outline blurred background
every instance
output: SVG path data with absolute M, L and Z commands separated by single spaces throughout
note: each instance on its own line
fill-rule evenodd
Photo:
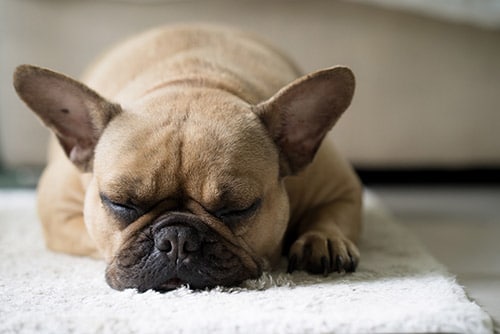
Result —
M 283 0 L 242 1 L 232 0 L 113 0 L 103 1 L 81 0 L 54 1 L 46 0 L 0 0 L 1 81 L 0 100 L 0 161 L 5 170 L 22 168 L 21 177 L 30 177 L 27 168 L 44 165 L 47 132 L 17 98 L 12 87 L 12 73 L 17 65 L 27 63 L 47 67 L 78 78 L 89 63 L 110 46 L 133 34 L 158 25 L 179 22 L 212 22 L 236 26 L 259 34 L 285 51 L 307 72 L 337 64 L 345 64 L 352 68 L 357 78 L 357 89 L 353 104 L 332 133 L 339 147 L 360 170 L 415 169 L 495 169 L 500 167 L 500 112 L 499 108 L 500 76 L 500 2 L 489 0 L 439 0 L 405 1 L 397 0 L 331 1 L 313 0 L 305 1 Z
M 365 183 L 381 196 L 399 219 L 422 238 L 437 258 L 449 267 L 491 314 L 500 317 L 500 249 L 497 240 L 500 236 L 500 84 L 500 0 L 372 0 L 344 1 L 320 0 L 106 0 L 0 0 L 0 187 L 33 187 L 44 164 L 48 132 L 18 99 L 12 87 L 12 73 L 18 64 L 28 63 L 50 68 L 76 77 L 104 50 L 130 35 L 158 25 L 181 22 L 207 22 L 231 25 L 257 33 L 288 53 L 305 72 L 340 64 L 352 67 L 357 79 L 357 89 L 353 103 L 329 137 L 352 162 Z

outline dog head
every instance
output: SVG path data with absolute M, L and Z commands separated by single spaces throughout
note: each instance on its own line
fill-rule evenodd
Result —
M 354 78 L 351 71 L 344 67 L 336 67 L 316 72 L 292 82 L 266 101 L 253 106 L 223 88 L 198 86 L 165 86 L 123 106 L 109 101 L 82 83 L 50 70 L 24 65 L 15 70 L 14 86 L 22 99 L 54 133 L 67 156 L 82 173 L 89 173 L 91 180 L 86 193 L 84 208 L 85 223 L 89 232 L 108 264 L 106 275 L 108 283 L 115 289 L 136 288 L 141 291 L 151 289 L 168 290 L 184 284 L 197 288 L 237 284 L 246 279 L 255 277 L 278 261 L 289 216 L 289 205 L 283 178 L 299 171 L 311 162 L 322 140 L 350 103 L 354 88 Z

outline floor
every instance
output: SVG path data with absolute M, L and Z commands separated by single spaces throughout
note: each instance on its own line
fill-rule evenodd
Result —
M 500 334 L 500 187 L 424 187 L 406 186 L 402 187 L 390 186 L 372 188 L 384 201 L 399 221 L 415 233 L 439 261 L 447 266 L 451 272 L 457 276 L 459 283 L 463 285 L 469 295 L 491 315 L 496 323 L 496 332 Z

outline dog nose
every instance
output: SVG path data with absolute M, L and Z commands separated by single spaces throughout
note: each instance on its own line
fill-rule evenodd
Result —
M 194 228 L 186 226 L 166 226 L 156 233 L 154 237 L 155 247 L 160 251 L 168 255 L 172 261 L 176 260 L 179 261 L 184 259 L 189 255 L 196 252 L 200 249 L 201 245 L 199 234 Z

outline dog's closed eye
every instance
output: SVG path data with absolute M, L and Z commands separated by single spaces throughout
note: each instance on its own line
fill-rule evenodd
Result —
M 226 224 L 230 224 L 235 223 L 248 218 L 255 214 L 260 207 L 261 203 L 261 199 L 256 199 L 250 206 L 243 209 L 238 209 L 229 207 L 225 207 L 218 210 L 212 213 L 216 217 L 221 220 Z
M 125 203 L 121 203 L 113 201 L 105 195 L 101 193 L 100 195 L 101 201 L 106 209 L 113 215 L 121 222 L 125 224 L 130 224 L 136 220 L 146 212 L 137 206 L 129 202 Z

